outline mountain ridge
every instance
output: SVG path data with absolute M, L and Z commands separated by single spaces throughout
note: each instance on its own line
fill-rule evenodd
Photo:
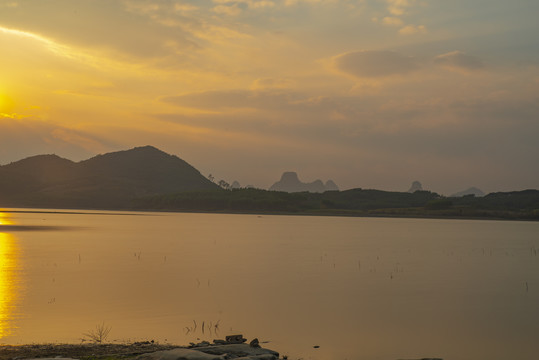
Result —
M 200 174 L 198 170 L 177 156 L 168 154 L 152 146 L 143 146 L 126 150 L 97 155 L 89 159 L 76 162 L 53 155 L 38 155 L 23 159 L 0 167 L 0 202 L 14 206 L 48 206 L 115 208 L 127 207 L 131 200 L 137 197 L 193 190 L 215 189 L 217 186 Z

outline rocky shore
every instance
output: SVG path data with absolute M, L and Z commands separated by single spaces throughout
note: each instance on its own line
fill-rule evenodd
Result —
M 278 352 L 261 347 L 257 339 L 253 339 L 248 345 L 242 335 L 235 335 L 223 340 L 216 340 L 212 343 L 205 341 L 198 343 L 192 343 L 188 346 L 183 346 L 167 344 L 159 344 L 152 341 L 138 342 L 130 344 L 54 344 L 10 345 L 0 345 L 0 360 L 109 360 L 281 360 L 288 360 L 287 356 L 280 356 Z M 408 360 L 444 360 L 440 358 L 422 358 L 420 359 L 405 359 Z
M 278 352 L 268 349 L 262 348 L 259 344 L 257 339 L 253 339 L 248 345 L 241 335 L 228 336 L 226 340 L 214 340 L 213 344 L 205 341 L 196 344 L 192 343 L 188 346 L 180 346 L 167 344 L 163 345 L 150 341 L 127 344 L 38 344 L 13 346 L 5 345 L 0 346 L 0 360 L 45 359 L 80 359 L 84 360 L 95 359 L 105 359 L 109 360 L 120 359 L 153 360 L 227 360 L 231 359 L 242 360 L 270 360 L 287 359 L 286 355 L 281 358 Z

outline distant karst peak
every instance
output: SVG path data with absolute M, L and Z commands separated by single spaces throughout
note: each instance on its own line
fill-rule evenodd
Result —
M 475 187 L 471 187 L 467 189 L 456 193 L 451 195 L 450 197 L 459 197 L 473 195 L 471 196 L 481 197 L 485 196 L 485 193 L 479 189 Z
M 325 184 L 319 179 L 316 180 L 310 183 L 305 183 L 300 180 L 296 172 L 288 171 L 282 174 L 281 179 L 272 185 L 269 189 L 273 191 L 294 192 L 315 192 L 319 193 L 327 191 L 332 191 L 339 190 L 337 186 L 332 180 L 328 180 Z
M 289 181 L 300 182 L 299 178 L 296 172 L 284 172 L 281 177 L 280 181 Z
M 416 191 L 422 191 L 424 190 L 421 183 L 418 181 L 413 181 L 409 190 L 407 191 L 410 193 L 414 193 Z

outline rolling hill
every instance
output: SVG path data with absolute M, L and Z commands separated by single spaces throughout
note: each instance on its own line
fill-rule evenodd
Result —
M 75 162 L 53 155 L 38 155 L 5 165 L 0 167 L 0 206 L 12 207 L 97 208 L 129 208 L 132 199 L 139 197 L 194 190 L 203 190 L 218 189 L 216 185 L 201 175 L 199 171 L 177 156 L 170 155 L 150 145 L 129 150 L 104 154 L 79 162 Z

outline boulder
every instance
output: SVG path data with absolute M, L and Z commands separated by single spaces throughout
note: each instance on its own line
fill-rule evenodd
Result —
M 263 355 L 259 355 L 243 357 L 236 358 L 233 360 L 278 360 L 278 357 L 274 355 L 270 354 L 261 354 Z
M 239 344 L 243 343 L 248 339 L 243 338 L 243 335 L 239 334 L 240 335 L 230 335 L 226 336 L 226 342 L 230 344 Z
M 267 354 L 275 356 L 277 358 L 279 357 L 279 353 L 272 350 L 267 349 L 259 347 L 253 347 L 248 344 L 229 344 L 225 345 L 217 345 L 205 347 L 200 347 L 196 350 L 210 354 L 217 355 L 231 354 L 237 357 L 248 357 L 252 356 L 265 355 Z M 162 359 L 165 360 L 170 360 L 168 359 Z
M 219 354 L 211 354 L 204 352 L 196 350 L 182 348 L 172 349 L 174 350 L 160 351 L 141 355 L 135 358 L 137 360 L 224 360 L 227 358 L 223 355 Z
M 249 344 L 251 347 L 260 347 L 258 338 L 256 338 L 252 340 Z

